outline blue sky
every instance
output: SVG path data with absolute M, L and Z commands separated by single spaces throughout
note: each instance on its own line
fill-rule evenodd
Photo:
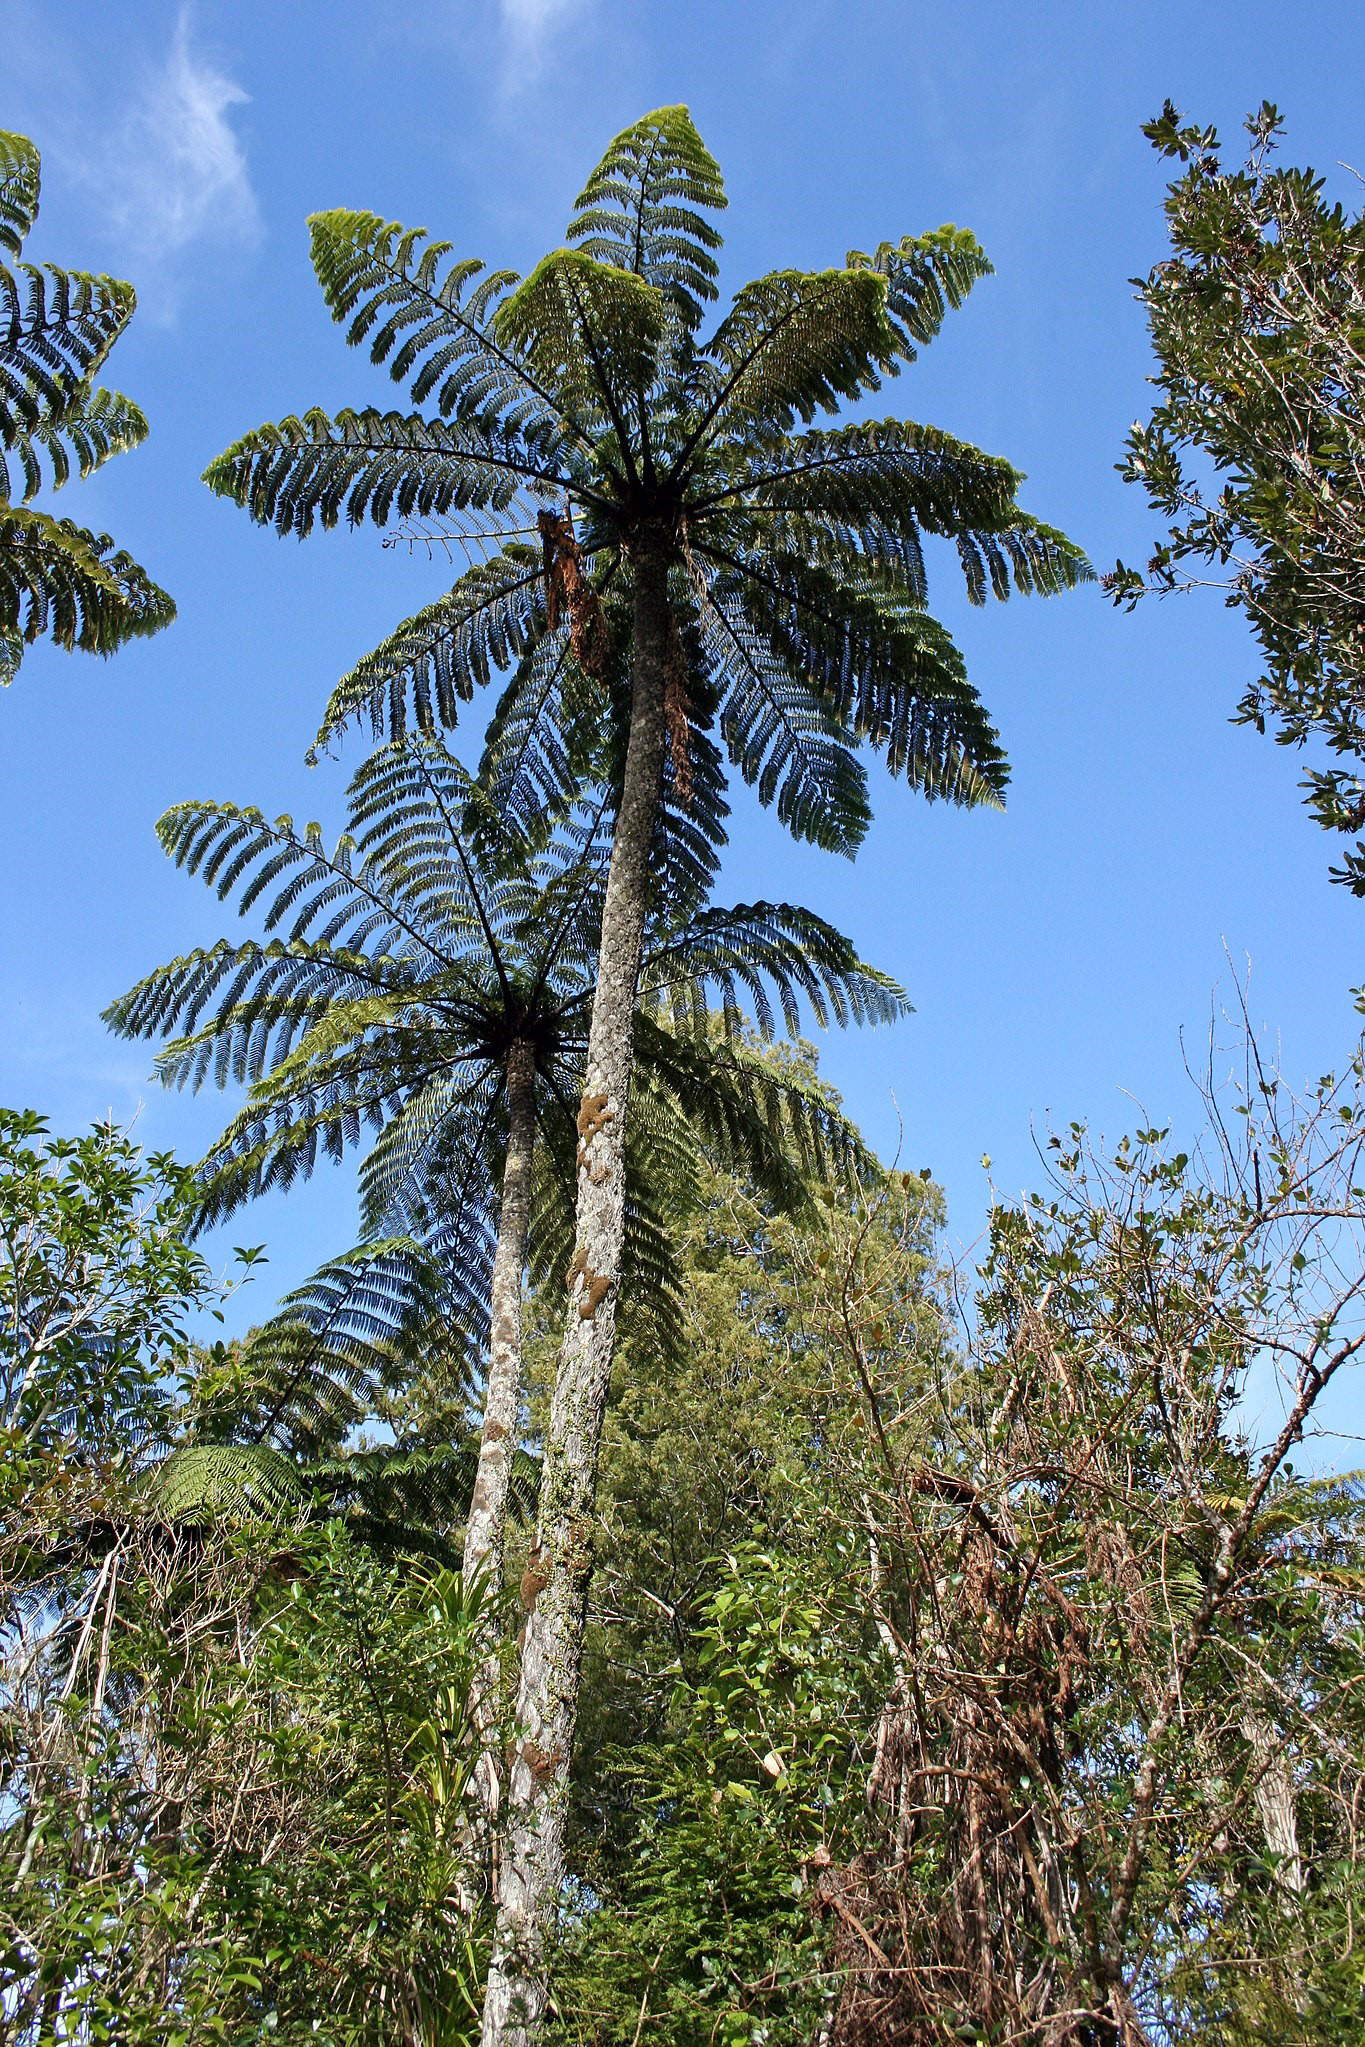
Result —
M 106 664 L 36 650 L 0 706 L 5 799 L 0 818 L 0 1100 L 42 1108 L 60 1128 L 137 1113 L 144 1141 L 196 1156 L 230 1105 L 159 1093 L 145 1052 L 108 1038 L 98 1011 L 154 963 L 230 928 L 215 899 L 164 861 L 151 827 L 169 803 L 224 797 L 334 824 L 360 740 L 314 771 L 301 758 L 333 681 L 440 581 L 371 532 L 281 543 L 196 481 L 208 459 L 248 427 L 310 404 L 386 403 L 392 389 L 331 327 L 307 263 L 305 215 L 330 204 L 366 206 L 521 270 L 560 240 L 571 199 L 611 134 L 651 106 L 684 99 L 727 176 L 725 279 L 840 260 L 846 250 L 951 220 L 974 229 L 997 267 L 925 358 L 884 394 L 885 406 L 960 432 L 1027 471 L 1026 504 L 1073 533 L 1100 566 L 1144 556 L 1154 528 L 1141 498 L 1113 473 L 1128 423 L 1147 407 L 1145 328 L 1127 280 L 1161 255 L 1163 170 L 1138 130 L 1166 96 L 1234 141 L 1241 116 L 1267 96 L 1286 114 L 1291 160 L 1314 162 L 1349 201 L 1364 161 L 1365 14 L 1352 4 L 906 5 L 850 0 L 433 0 L 419 9 L 339 0 L 92 6 L 71 0 L 6 0 L 4 125 L 29 133 L 44 151 L 44 210 L 29 254 L 132 277 L 142 303 L 110 372 L 152 418 L 150 442 L 68 495 L 63 510 L 116 533 L 178 599 L 176 627 Z M 1007 1193 L 1037 1180 L 1032 1133 L 1077 1116 L 1115 1134 L 1140 1116 L 1185 1126 L 1195 1113 L 1181 1042 L 1201 1058 L 1211 1015 L 1251 960 L 1251 1010 L 1295 1079 L 1341 1062 L 1355 1036 L 1350 987 L 1365 980 L 1364 909 L 1327 883 L 1328 844 L 1298 808 L 1296 758 L 1226 721 L 1256 664 L 1245 629 L 1210 596 L 1117 615 L 1098 593 L 970 611 L 948 554 L 930 563 L 935 607 L 956 632 L 1010 752 L 1015 780 L 1003 817 L 926 806 L 874 772 L 877 821 L 855 864 L 796 848 L 739 788 L 722 897 L 783 896 L 819 908 L 909 988 L 917 1013 L 894 1031 L 829 1040 L 823 1063 L 874 1140 L 946 1185 L 953 1235 L 969 1243 L 982 1226 L 990 1176 Z M 351 1235 L 352 1177 L 335 1170 L 240 1221 L 228 1239 L 268 1242 L 270 1272 L 233 1311 L 241 1323 Z

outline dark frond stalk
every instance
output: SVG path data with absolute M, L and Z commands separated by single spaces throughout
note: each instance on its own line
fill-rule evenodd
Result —
M 534 1047 L 519 1039 L 509 1048 L 506 1064 L 508 1129 L 496 1247 L 490 1286 L 490 1340 L 478 1469 L 465 1531 L 463 1568 L 464 1584 L 485 1583 L 490 1624 L 494 1626 L 502 1583 L 507 1508 L 515 1447 L 522 1374 L 522 1285 L 530 1220 L 536 1125 Z M 475 1783 L 479 1827 L 490 1840 L 501 1803 L 496 1741 L 499 1712 L 499 1661 L 492 1642 L 476 1683 L 473 1709 L 480 1747 Z
M 482 2047 L 533 2047 L 545 2001 L 542 1955 L 545 1931 L 561 1882 L 569 1767 L 574 1737 L 587 1595 L 592 1564 L 592 1531 L 599 1447 L 612 1360 L 616 1299 L 625 1223 L 624 1139 L 652 842 L 660 798 L 666 738 L 664 703 L 670 633 L 666 552 L 657 544 L 636 554 L 631 721 L 623 784 L 608 876 L 579 1132 L 576 1243 L 569 1274 L 569 1303 L 543 1463 L 534 1575 L 538 1585 L 528 1611 L 517 1711 L 519 1733 L 509 1789 L 509 1815 L 500 1876 L 497 1927 L 483 2015 Z

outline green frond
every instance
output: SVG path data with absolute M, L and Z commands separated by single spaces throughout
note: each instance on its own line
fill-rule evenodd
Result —
M 897 243 L 881 243 L 872 257 L 851 250 L 846 258 L 847 269 L 870 269 L 887 279 L 887 312 L 903 361 L 915 361 L 918 346 L 925 346 L 936 336 L 949 309 L 958 309 L 976 282 L 994 270 L 972 233 L 948 224 L 920 236 L 905 236 Z
M 407 1229 L 429 1241 L 447 1237 L 451 1227 L 460 1232 L 461 1260 L 469 1265 L 471 1300 L 484 1301 L 493 1248 L 490 1218 L 501 1173 L 501 1153 L 505 1137 L 501 1079 L 488 1070 L 456 1076 L 434 1061 L 432 1067 L 388 1122 L 363 1162 L 360 1181 L 362 1224 L 368 1234 L 390 1226 L 394 1213 L 400 1213 Z
M 135 311 L 136 299 L 132 285 L 106 276 L 22 263 L 16 275 L 0 264 L 0 445 L 12 448 L 18 435 L 36 433 L 45 415 L 59 418 L 70 413 L 74 402 L 85 392 Z
M 628 452 L 630 438 L 627 423 L 640 391 L 652 383 L 665 328 L 666 302 L 662 292 L 635 273 L 598 261 L 584 251 L 564 248 L 547 255 L 525 281 L 499 306 L 493 322 L 499 338 L 530 366 L 539 382 L 553 389 L 558 403 L 568 412 L 604 421 Z M 627 451 L 624 467 L 632 467 Z
M 241 505 L 258 522 L 303 537 L 318 523 L 334 527 L 344 515 L 350 524 L 385 524 L 393 517 L 437 518 L 457 511 L 475 515 L 505 512 L 523 487 L 562 490 L 565 480 L 533 455 L 519 434 L 496 421 L 431 421 L 419 415 L 344 410 L 332 418 L 316 408 L 300 419 L 292 416 L 249 433 L 212 462 L 203 477 L 211 489 Z
M 500 1086 L 494 1076 L 486 1074 L 457 1112 L 444 1115 L 427 1140 L 400 1160 L 402 1178 L 394 1170 L 400 1140 L 396 1137 L 385 1165 L 389 1187 L 384 1226 L 400 1225 L 419 1239 L 442 1276 L 446 1341 L 463 1349 L 471 1371 L 486 1349 L 489 1329 L 491 1275 L 495 1249 L 505 1128 Z M 370 1153 L 362 1183 L 362 1216 L 380 1212 L 379 1166 Z M 412 1122 L 402 1136 L 412 1136 Z
M 566 438 L 573 438 L 524 369 L 497 340 L 490 325 L 498 304 L 519 281 L 515 271 L 488 272 L 478 259 L 453 259 L 450 243 L 428 241 L 425 229 L 408 230 L 368 212 L 337 208 L 309 218 L 313 265 L 334 321 L 349 323 L 345 340 L 354 347 L 368 341 L 371 361 L 388 367 L 394 382 L 408 382 L 415 404 L 434 396 L 441 417 L 490 422 L 495 419 L 545 461 L 557 461 Z
M 717 297 L 715 251 L 722 244 L 719 233 L 702 215 L 727 206 L 720 169 L 705 147 L 685 106 L 670 106 L 643 116 L 614 139 L 577 199 L 566 239 L 598 262 L 637 274 L 666 295 L 687 331 L 694 331 L 702 316 L 702 305 Z
M 862 961 L 850 941 L 813 912 L 786 903 L 759 903 L 703 911 L 675 933 L 650 931 L 642 971 L 642 995 L 653 1013 L 662 1004 L 691 1013 L 695 1028 L 704 1034 L 717 995 L 729 1029 L 739 1033 L 743 994 L 762 1034 L 771 1039 L 777 1031 L 771 996 L 776 995 L 788 1035 L 798 1037 L 802 1024 L 798 998 L 804 998 L 820 1026 L 888 1023 L 910 1012 L 909 1000 L 894 980 Z
M 545 627 L 544 579 L 540 551 L 514 542 L 488 561 L 476 563 L 461 576 L 448 593 L 410 618 L 341 680 L 330 699 L 310 759 L 353 717 L 367 716 L 375 734 L 401 740 L 410 723 L 426 734 L 456 726 L 459 707 L 497 671 L 524 656 Z
M 839 726 L 885 751 L 888 768 L 927 797 L 999 807 L 1008 781 L 1008 767 L 995 730 L 968 678 L 962 657 L 947 632 L 921 607 L 880 590 L 871 576 L 854 585 L 798 553 L 725 561 L 711 587 L 721 611 L 738 607 L 780 671 L 804 673 Z
M 258 1441 L 306 1454 L 343 1443 L 383 1387 L 397 1385 L 409 1375 L 443 1309 L 442 1275 L 423 1246 L 399 1238 L 362 1244 L 326 1264 L 285 1298 L 275 1316 L 249 1334 L 242 1348 L 241 1376 L 248 1393 L 242 1423 Z
M 70 479 L 73 462 L 82 478 L 146 437 L 147 423 L 138 406 L 117 392 L 95 388 L 93 380 L 136 308 L 132 285 L 106 276 L 21 263 L 15 273 L 0 263 L 0 684 L 14 680 L 25 647 L 46 636 L 64 649 L 109 654 L 132 637 L 160 631 L 176 614 L 172 601 L 113 540 L 24 507 L 44 485 L 59 487 Z M 0 250 L 17 258 L 39 208 L 40 156 L 26 138 L 4 131 L 0 136 Z
M 1094 571 L 1084 553 L 1060 531 L 1015 511 L 1009 523 L 998 530 L 972 529 L 958 534 L 957 543 L 971 602 L 984 603 L 988 586 L 1001 601 L 1008 597 L 1011 584 L 1022 594 L 1052 595 L 1094 580 Z
M 80 476 L 85 479 L 112 456 L 138 446 L 146 437 L 149 425 L 139 407 L 116 391 L 80 386 L 59 411 L 43 410 L 31 430 L 16 430 L 7 446 L 0 446 L 0 499 L 30 501 L 46 481 L 54 489 L 69 481 L 73 456 Z
M 372 1550 L 399 1558 L 423 1555 L 458 1568 L 461 1532 L 477 1472 L 478 1442 L 472 1437 L 411 1447 L 399 1444 L 338 1451 L 313 1463 L 308 1470 L 332 1513 L 344 1515 L 357 1536 Z M 514 1454 L 509 1508 L 520 1517 L 534 1502 L 540 1467 L 524 1450 Z
M 21 255 L 24 241 L 35 223 L 39 208 L 41 169 L 40 154 L 28 138 L 13 132 L 0 131 L 0 251 L 17 258 Z
M 942 431 L 907 421 L 883 419 L 832 429 L 813 429 L 774 446 L 757 449 L 735 476 L 716 486 L 710 501 L 719 505 L 742 498 L 768 519 L 810 522 L 792 531 L 804 540 L 822 520 L 836 539 L 886 561 L 897 561 L 901 539 L 912 536 L 916 547 L 911 566 L 919 562 L 918 537 L 921 532 L 954 536 L 963 528 L 999 530 L 1019 517 L 1014 495 L 1022 478 L 1012 466 Z
M 0 639 L 12 650 L 48 636 L 61 648 L 108 655 L 131 638 L 156 633 L 175 617 L 175 604 L 108 535 L 98 535 L 43 512 L 17 506 L 0 508 Z
M 487 726 L 477 779 L 497 809 L 523 832 L 533 836 L 539 820 L 562 812 L 587 779 L 593 757 L 599 751 L 610 714 L 609 696 L 598 679 L 587 676 L 572 655 L 567 628 L 537 638 L 520 660 L 495 705 Z
M 332 948 L 248 942 L 234 946 L 221 941 L 160 966 L 104 1010 L 104 1021 L 121 1036 L 134 1039 L 182 1033 L 157 1056 L 157 1072 L 165 1084 L 197 1090 L 213 1066 L 215 1079 L 253 1082 L 288 1053 L 297 1037 L 323 1018 L 334 1001 L 351 999 L 374 988 L 375 972 L 364 955 L 339 953 Z M 199 1026 L 206 1011 L 209 1023 Z
M 665 778 L 650 863 L 654 901 L 663 911 L 684 915 L 689 906 L 705 902 L 715 883 L 728 836 L 726 824 L 729 812 L 725 755 L 701 723 L 698 707 L 703 701 L 697 662 L 689 662 L 688 762 L 691 786 L 680 792 L 671 773 Z M 715 694 L 707 673 L 707 695 Z
M 698 421 L 689 432 L 680 469 L 694 450 L 722 436 L 755 436 L 762 442 L 790 432 L 798 418 L 808 424 L 819 411 L 836 409 L 840 399 L 855 399 L 879 386 L 880 374 L 893 366 L 897 345 L 886 314 L 887 282 L 871 270 L 841 270 L 816 273 L 776 272 L 740 288 L 730 312 L 701 351 L 692 403 Z
M 276 1449 L 264 1444 L 193 1443 L 176 1449 L 156 1467 L 147 1491 L 147 1508 L 152 1516 L 176 1525 L 218 1526 L 226 1522 L 294 1523 L 302 1517 L 309 1503 L 309 1491 L 297 1466 Z
M 716 1043 L 704 1034 L 670 1028 L 667 1020 L 644 1010 L 635 1023 L 642 1090 L 674 1104 L 715 1167 L 744 1174 L 781 1208 L 799 1207 L 815 1184 L 842 1172 L 871 1173 L 876 1164 L 856 1130 L 831 1101 L 826 1090 L 796 1074 L 778 1071 L 735 1039 Z
M 780 661 L 737 602 L 709 600 L 700 610 L 701 632 L 715 670 L 724 679 L 720 726 L 729 757 L 764 805 L 775 804 L 779 819 L 794 836 L 851 856 L 865 834 L 871 815 L 865 774 L 832 710 L 813 694 L 802 677 Z

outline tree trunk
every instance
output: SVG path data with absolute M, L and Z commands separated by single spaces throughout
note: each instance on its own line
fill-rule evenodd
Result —
M 1267 1855 L 1275 1862 L 1278 1878 L 1288 1892 L 1301 1896 L 1307 1885 L 1299 1844 L 1295 1787 L 1292 1767 L 1281 1740 L 1262 1714 L 1250 1709 L 1242 1717 L 1242 1730 L 1252 1752 L 1256 1773 L 1253 1783 L 1253 1794 L 1262 1825 Z
M 519 1040 L 509 1048 L 506 1063 L 508 1130 L 491 1290 L 490 1342 L 478 1467 L 465 1533 L 462 1570 L 466 1586 L 482 1580 L 490 1617 L 482 1631 L 488 1644 L 474 1688 L 473 1713 L 481 1750 L 474 1778 L 481 1849 L 491 1840 L 501 1799 L 495 1737 L 499 1720 L 499 1672 L 494 1615 L 502 1588 L 507 1507 L 515 1449 L 522 1371 L 522 1282 L 530 1217 L 536 1124 L 534 1048 Z
M 522 1591 L 528 1608 L 517 1711 L 519 1734 L 510 1780 L 510 1811 L 500 1876 L 498 1919 L 483 2016 L 482 2047 L 532 2047 L 545 2005 L 542 1947 L 561 1884 L 564 1827 L 593 1539 L 598 1454 L 613 1353 L 615 1305 L 624 1229 L 624 1133 L 633 1054 L 633 1029 L 649 884 L 649 857 L 659 807 L 666 734 L 664 703 L 669 637 L 666 554 L 662 550 L 636 559 L 631 719 L 622 792 L 609 869 L 579 1129 L 576 1244 L 568 1278 L 569 1302 L 542 1470 L 537 1541 Z

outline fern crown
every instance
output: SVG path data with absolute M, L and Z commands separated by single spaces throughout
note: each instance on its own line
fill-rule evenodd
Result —
M 313 1437 L 405 1365 L 386 1345 L 395 1331 L 459 1330 L 472 1365 L 484 1345 L 508 1108 L 506 1064 L 514 1043 L 533 1051 L 539 1168 L 531 1241 L 532 1271 L 562 1273 L 572 1249 L 578 1115 L 605 883 L 606 800 L 563 819 L 548 839 L 522 835 L 440 744 L 415 740 L 378 749 L 352 780 L 347 832 L 329 849 L 317 828 L 226 803 L 179 804 L 157 827 L 168 854 L 259 924 L 261 936 L 197 950 L 155 971 L 105 1012 L 121 1036 L 166 1039 L 156 1069 L 167 1086 L 246 1084 L 248 1099 L 199 1168 L 203 1223 L 220 1221 L 257 1194 L 308 1178 L 317 1162 L 372 1140 L 361 1167 L 362 1246 L 312 1281 L 273 1329 L 271 1379 L 291 1389 L 278 1408 Z M 747 1015 L 763 1036 L 798 1027 L 803 1001 L 821 1023 L 886 1020 L 904 1011 L 904 995 L 822 919 L 783 903 L 655 912 L 646 947 L 631 1136 L 628 1141 L 630 1295 L 664 1347 L 675 1341 L 677 1305 L 665 1212 L 696 1182 L 699 1151 L 750 1173 L 775 1201 L 799 1201 L 809 1175 L 867 1162 L 855 1135 L 820 1089 L 776 1070 L 746 1042 Z
M 958 547 L 971 598 L 1067 588 L 1091 573 L 1078 548 L 1019 508 L 1011 465 L 936 430 L 895 418 L 838 426 L 828 416 L 876 391 L 922 349 L 989 266 L 971 234 L 953 227 L 889 242 L 823 272 L 780 270 L 746 285 L 704 333 L 716 292 L 722 176 L 682 106 L 649 114 L 617 137 L 579 195 L 564 241 L 523 280 L 365 212 L 333 210 L 311 220 L 313 262 L 331 314 L 409 396 L 417 411 L 310 412 L 249 434 L 210 466 L 208 482 L 284 532 L 365 519 L 470 551 L 468 571 L 342 680 L 326 712 L 319 745 L 359 713 L 388 735 L 452 726 L 476 687 L 503 676 L 482 778 L 530 811 L 572 788 L 576 734 L 621 725 L 630 639 L 627 591 L 645 555 L 665 563 L 683 666 L 672 719 L 674 785 L 685 798 L 695 782 L 694 733 L 715 731 L 722 752 L 797 835 L 852 851 L 869 818 L 860 743 L 880 748 L 891 770 L 931 797 L 999 804 L 1008 774 L 998 738 L 949 636 L 928 613 L 923 535 L 945 536 Z M 566 561 L 581 578 L 582 597 L 561 603 Z M 714 793 L 723 774 L 721 751 L 702 775 Z

